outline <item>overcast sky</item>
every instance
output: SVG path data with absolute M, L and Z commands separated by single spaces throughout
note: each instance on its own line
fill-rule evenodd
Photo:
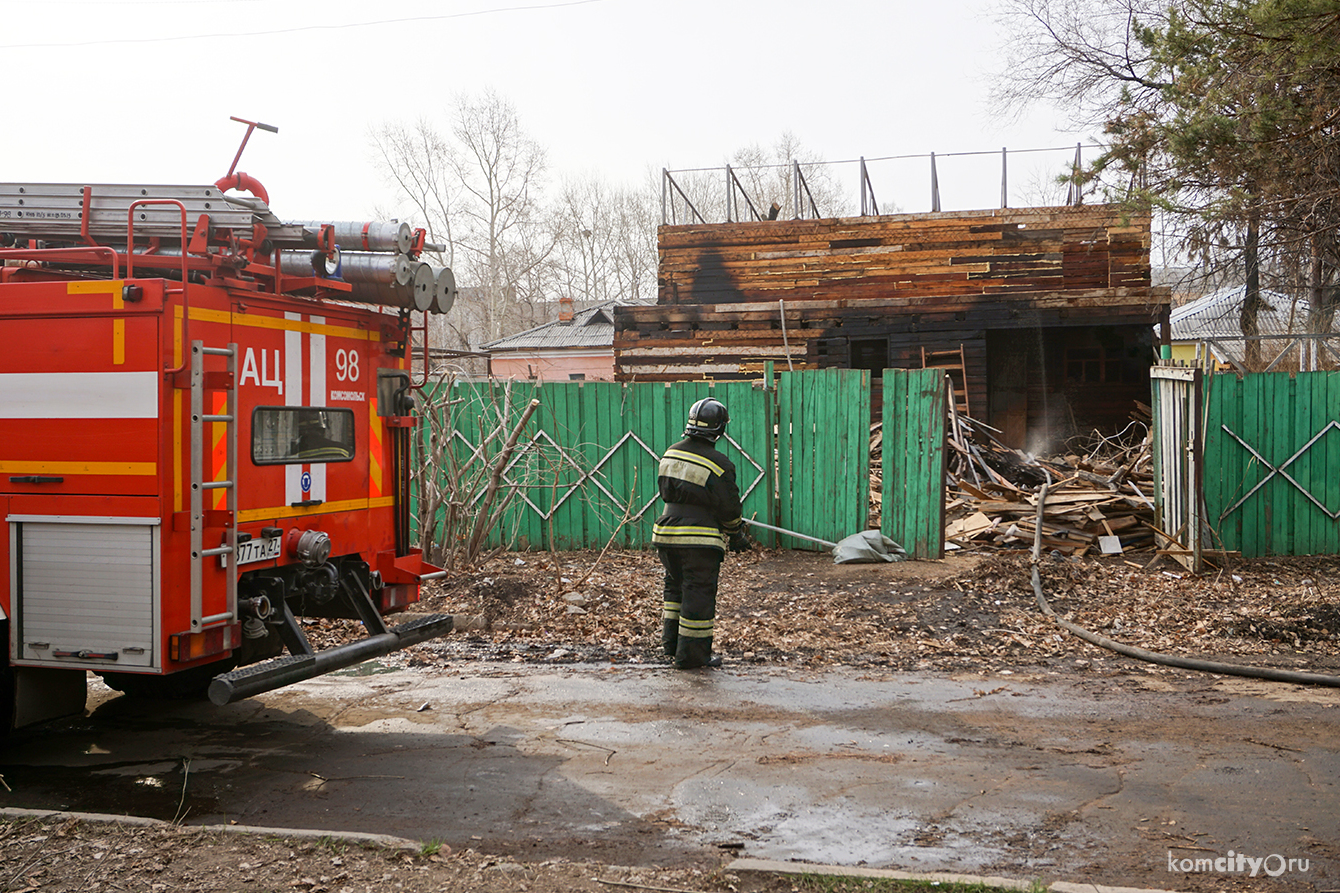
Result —
M 613 182 L 642 183 L 650 170 L 721 166 L 733 150 L 751 144 L 771 144 L 785 130 L 826 160 L 981 151 L 998 153 L 982 159 L 942 159 L 939 171 L 946 208 L 993 207 L 999 200 L 999 150 L 1069 145 L 1093 135 L 1072 131 L 1063 115 L 1045 110 L 1012 125 L 991 117 L 986 92 L 1002 51 L 987 0 L 673 0 L 577 0 L 512 4 L 504 0 L 406 0 L 400 3 L 336 0 L 0 0 L 0 51 L 9 94 L 0 123 L 0 179 L 11 182 L 208 183 L 225 174 L 245 129 L 231 115 L 276 125 L 280 133 L 254 133 L 239 167 L 266 185 L 276 214 L 285 219 L 361 219 L 390 200 L 369 151 L 369 134 L 384 123 L 429 118 L 444 128 L 452 95 L 492 89 L 513 103 L 530 134 L 547 149 L 553 175 L 596 173 Z M 882 207 L 927 210 L 926 161 L 915 161 L 915 187 L 875 180 Z M 1011 188 L 1024 189 L 1028 172 L 1011 161 Z M 971 189 L 967 170 L 978 167 Z

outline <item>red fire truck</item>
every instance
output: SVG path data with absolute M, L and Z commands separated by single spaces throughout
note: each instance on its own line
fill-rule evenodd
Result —
M 409 542 L 410 431 L 414 424 L 415 332 L 426 336 L 427 311 L 449 311 L 455 289 L 450 273 L 419 262 L 425 234 L 398 223 L 287 223 L 273 214 L 263 185 L 234 169 L 225 178 L 204 186 L 117 186 L 78 184 L 0 184 L 0 519 L 0 625 L 8 652 L 0 667 L 0 732 L 83 709 L 90 670 L 123 692 L 160 697 L 205 692 L 219 705 L 346 666 L 451 631 L 451 616 L 426 615 L 391 629 L 383 617 L 419 599 L 419 582 L 438 573 Z M 317 652 L 303 633 L 302 616 L 361 620 L 366 638 Z

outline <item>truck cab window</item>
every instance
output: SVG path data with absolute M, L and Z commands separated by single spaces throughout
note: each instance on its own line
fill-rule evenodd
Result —
M 322 407 L 258 407 L 252 414 L 252 460 L 257 465 L 340 462 L 351 460 L 355 456 L 354 415 L 353 410 Z

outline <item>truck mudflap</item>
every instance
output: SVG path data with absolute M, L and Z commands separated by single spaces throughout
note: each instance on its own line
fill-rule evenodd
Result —
M 378 634 L 344 645 L 310 654 L 290 655 L 246 666 L 215 677 L 209 685 L 208 696 L 213 703 L 220 706 L 353 665 L 435 638 L 447 635 L 457 627 L 457 619 L 452 615 L 431 614 L 419 617 Z

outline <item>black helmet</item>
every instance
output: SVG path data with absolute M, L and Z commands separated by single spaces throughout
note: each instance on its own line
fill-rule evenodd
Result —
M 730 417 L 725 405 L 713 398 L 706 398 L 696 402 L 689 410 L 685 436 L 698 437 L 714 441 L 723 434 Z

